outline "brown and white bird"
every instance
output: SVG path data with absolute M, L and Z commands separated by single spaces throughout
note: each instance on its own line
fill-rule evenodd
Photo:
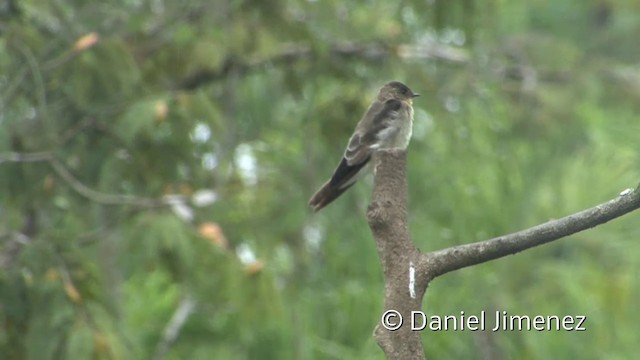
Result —
M 314 211 L 318 211 L 333 201 L 355 183 L 364 172 L 365 165 L 367 165 L 377 150 L 382 149 L 401 148 L 406 150 L 412 133 L 413 117 L 412 98 L 419 96 L 401 82 L 391 81 L 384 85 L 357 125 L 353 134 L 350 139 L 341 161 L 331 177 L 309 200 L 309 205 Z

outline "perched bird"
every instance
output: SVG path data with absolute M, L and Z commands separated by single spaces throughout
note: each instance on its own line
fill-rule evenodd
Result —
M 375 152 L 380 149 L 401 148 L 406 150 L 412 133 L 413 115 L 412 98 L 420 96 L 405 85 L 397 81 L 391 81 L 382 87 L 374 100 L 358 123 L 353 134 L 350 139 L 341 161 L 330 178 L 309 200 L 309 205 L 314 211 L 318 211 L 333 201 L 355 183 L 364 172 L 364 168 L 369 162 Z

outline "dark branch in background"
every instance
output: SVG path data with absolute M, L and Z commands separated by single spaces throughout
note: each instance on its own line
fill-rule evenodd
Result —
M 467 53 L 462 49 L 441 44 L 435 43 L 428 45 L 403 45 L 391 46 L 380 42 L 367 44 L 355 43 L 343 43 L 331 45 L 328 51 L 330 57 L 344 59 L 355 58 L 367 61 L 378 61 L 393 57 L 405 59 L 433 59 L 457 63 L 466 63 L 469 59 Z M 307 44 L 292 44 L 285 47 L 278 53 L 270 57 L 258 59 L 242 59 L 236 56 L 228 56 L 217 69 L 211 70 L 206 69 L 195 72 L 180 82 L 177 86 L 177 90 L 193 90 L 204 85 L 224 79 L 232 72 L 242 74 L 261 69 L 266 66 L 287 65 L 300 60 L 312 60 L 326 55 L 324 51 L 318 51 Z
M 33 162 L 48 161 L 52 158 L 52 154 L 49 152 L 37 152 L 29 153 L 11 152 L 0 154 L 0 165 L 5 162 Z
M 10 152 L 8 153 L 0 154 L 0 165 L 5 162 L 47 162 L 53 169 L 56 174 L 61 178 L 76 192 L 80 195 L 92 201 L 105 205 L 129 205 L 142 208 L 150 208 L 170 206 L 186 202 L 186 198 L 181 195 L 168 195 L 158 198 L 147 198 L 129 195 L 103 193 L 92 189 L 81 182 L 50 152 L 42 152 L 26 153 Z
M 379 254 L 384 274 L 385 288 L 384 309 L 398 311 L 404 320 L 404 325 L 394 331 L 387 330 L 380 321 L 374 333 L 375 338 L 389 359 L 425 359 L 419 331 L 410 331 L 411 311 L 420 311 L 423 297 L 430 281 L 439 276 L 451 271 L 489 261 L 564 237 L 602 224 L 640 208 L 640 185 L 635 189 L 626 189 L 616 198 L 592 208 L 515 233 L 480 242 L 452 247 L 427 253 L 421 253 L 412 243 L 409 236 L 407 217 L 406 152 L 399 150 L 389 150 L 377 152 L 375 181 L 372 201 L 367 215 Z

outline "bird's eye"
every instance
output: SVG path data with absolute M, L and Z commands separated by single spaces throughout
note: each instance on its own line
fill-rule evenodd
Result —
M 408 91 L 408 89 L 406 88 L 402 88 L 401 91 L 402 94 L 406 95 Z

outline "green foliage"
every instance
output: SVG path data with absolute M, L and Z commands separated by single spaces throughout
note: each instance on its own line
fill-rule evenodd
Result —
M 379 86 L 390 79 L 402 80 L 423 96 L 416 100 L 414 134 L 409 153 L 410 225 L 415 243 L 424 251 L 476 241 L 518 230 L 600 203 L 638 184 L 640 159 L 638 148 L 640 86 L 637 1 L 370 1 L 363 3 L 338 1 L 127 1 L 100 3 L 75 0 L 48 2 L 21 0 L 0 9 L 0 337 L 0 357 L 10 359 L 136 359 L 140 358 L 195 359 L 374 359 L 383 357 L 371 335 L 382 309 L 383 277 L 365 217 L 372 181 L 365 179 L 319 215 L 308 212 L 305 202 L 336 165 L 353 128 Z M 635 299 L 639 298 L 638 217 L 634 214 L 543 247 L 444 276 L 431 283 L 423 308 L 427 313 L 440 315 L 502 311 L 523 315 L 587 315 L 587 332 L 424 332 L 425 349 L 432 358 L 567 358 L 627 358 L 638 350 L 634 329 L 640 320 Z M 170 340 L 166 334 L 186 300 L 196 304 Z M 215 191 L 215 203 L 198 204 L 203 189 Z M 15 161 L 14 154 L 42 153 L 48 156 Z

